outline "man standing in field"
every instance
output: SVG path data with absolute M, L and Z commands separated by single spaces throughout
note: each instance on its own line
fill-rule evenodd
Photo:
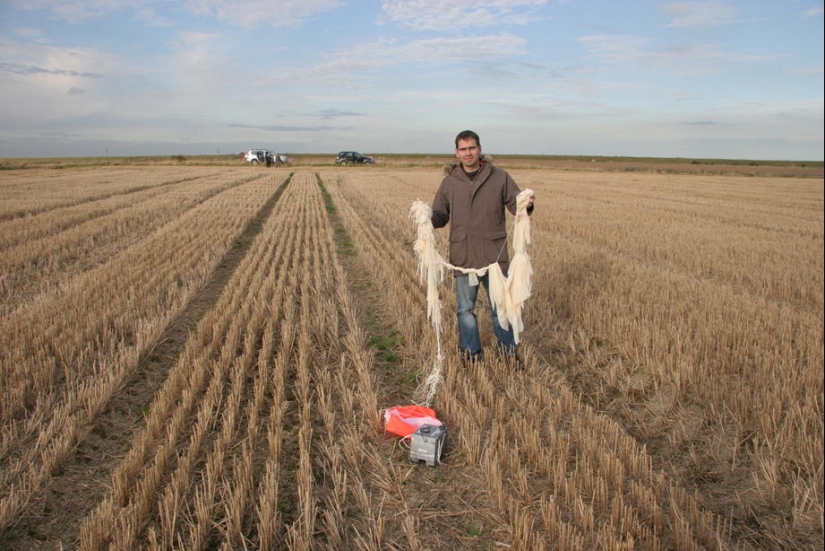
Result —
M 446 175 L 439 186 L 432 204 L 432 228 L 441 228 L 450 223 L 450 243 L 449 262 L 454 266 L 467 269 L 483 269 L 497 262 L 506 276 L 509 266 L 505 208 L 515 215 L 519 188 L 507 172 L 494 166 L 483 156 L 479 136 L 473 131 L 465 130 L 455 137 L 455 152 L 458 162 L 445 167 Z M 457 316 L 461 357 L 466 361 L 480 359 L 483 351 L 475 310 L 480 282 L 489 298 L 489 277 L 487 273 L 480 277 L 454 270 L 457 302 Z M 505 330 L 499 322 L 497 315 L 493 312 L 492 321 L 500 352 L 506 357 L 515 358 L 516 347 L 512 325 Z M 529 197 L 527 213 L 532 214 L 534 197 Z

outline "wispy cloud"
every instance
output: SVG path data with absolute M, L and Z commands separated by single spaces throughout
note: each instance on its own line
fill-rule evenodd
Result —
M 815 66 L 813 67 L 805 67 L 799 68 L 793 71 L 792 70 L 793 74 L 803 75 L 818 76 L 822 76 L 825 72 L 822 66 Z
M 76 23 L 85 19 L 101 17 L 118 10 L 139 8 L 146 3 L 139 0 L 91 0 L 87 1 L 67 0 L 10 0 L 10 2 L 20 8 L 31 10 L 48 11 L 55 17 L 72 23 Z
M 667 26 L 669 27 L 686 27 L 707 26 L 726 25 L 743 22 L 737 16 L 737 9 L 724 1 L 711 0 L 702 2 L 685 2 L 668 4 L 665 8 L 666 12 L 675 18 Z
M 394 40 L 385 39 L 378 42 L 361 44 L 349 49 L 330 54 L 330 63 L 340 64 L 361 63 L 366 66 L 383 66 L 410 62 L 447 63 L 486 59 L 505 58 L 509 56 L 526 54 L 524 38 L 508 33 L 468 37 L 442 37 L 420 40 L 399 44 Z
M 655 55 L 645 51 L 643 47 L 652 42 L 649 38 L 625 35 L 591 35 L 578 38 L 577 41 L 584 46 L 590 55 L 608 63 L 632 63 L 642 61 Z
M 342 5 L 342 0 L 187 0 L 184 4 L 185 8 L 198 15 L 210 17 L 231 23 L 247 26 L 289 26 L 298 25 L 318 14 Z
M 374 42 L 358 44 L 348 48 L 328 53 L 322 61 L 316 65 L 285 67 L 263 81 L 263 85 L 283 84 L 287 85 L 299 82 L 303 85 L 324 85 L 348 88 L 357 87 L 359 78 L 387 67 L 425 63 L 431 70 L 434 66 L 485 60 L 486 64 L 493 60 L 526 54 L 526 39 L 507 33 L 472 37 L 441 37 L 401 43 L 393 39 L 380 39 Z
M 368 116 L 367 114 L 353 111 L 349 111 L 334 109 L 326 109 L 311 113 L 305 113 L 305 116 L 319 118 L 323 120 L 328 120 L 345 117 L 361 117 Z
M 663 97 L 675 102 L 679 102 L 690 101 L 696 99 L 696 95 L 695 92 L 689 90 L 673 88 L 663 88 L 659 90 Z
M 419 31 L 440 30 L 489 26 L 524 25 L 535 22 L 534 10 L 547 4 L 546 0 L 494 0 L 481 4 L 474 0 L 386 0 L 381 6 L 390 21 Z
M 241 124 L 237 123 L 228 125 L 233 128 L 253 129 L 274 132 L 317 132 L 337 130 L 346 130 L 346 127 L 320 126 L 308 126 L 286 125 L 255 125 Z
M 207 95 L 218 96 L 222 91 L 235 85 L 240 76 L 231 56 L 228 52 L 227 40 L 221 33 L 193 32 L 183 32 L 178 34 L 170 41 L 168 54 L 158 59 L 158 69 L 166 82 L 173 83 L 181 95 L 187 95 L 193 99 Z
M 208 17 L 243 26 L 286 26 L 299 24 L 313 16 L 341 5 L 341 0 L 187 0 L 179 4 L 181 8 L 199 16 Z M 8 0 L 21 9 L 49 11 L 54 17 L 73 23 L 87 19 L 103 17 L 114 12 L 127 10 L 133 12 L 135 17 L 156 26 L 166 26 L 170 21 L 165 17 L 157 15 L 155 7 L 164 6 L 167 2 L 160 0 Z
M 94 73 L 63 69 L 57 69 L 23 65 L 12 63 L 0 62 L 0 74 L 31 75 L 47 75 L 72 77 L 93 78 L 100 78 L 104 75 Z
M 20 42 L 0 37 L 0 71 L 10 75 L 27 76 L 46 75 L 56 77 L 91 78 L 100 78 L 111 73 L 125 64 L 117 56 L 94 49 L 79 47 L 62 47 L 36 42 Z
M 170 27 L 175 25 L 170 18 L 159 14 L 151 7 L 145 5 L 136 9 L 134 15 L 135 19 L 143 22 L 150 26 L 157 27 Z
M 668 67 L 673 71 L 682 74 L 716 73 L 721 69 L 723 64 L 770 61 L 775 59 L 776 55 L 747 55 L 723 50 L 712 44 L 698 44 L 670 45 L 659 49 L 652 47 L 654 43 L 650 38 L 625 35 L 592 35 L 578 38 L 578 42 L 586 48 L 589 55 L 606 63 L 615 64 L 623 64 L 652 65 Z
M 29 42 L 23 43 L 7 39 L 0 39 L 0 79 L 4 83 L 0 88 L 0 119 L 10 126 L 22 124 L 34 127 L 49 120 L 52 124 L 69 116 L 81 116 L 107 108 L 106 90 L 116 85 L 124 70 L 128 71 L 131 67 L 117 56 L 89 48 L 67 48 Z M 125 103 L 122 97 L 118 104 Z
M 12 33 L 17 36 L 23 39 L 31 40 L 35 41 L 43 37 L 44 35 L 43 31 L 40 29 L 32 27 L 19 27 L 12 29 Z

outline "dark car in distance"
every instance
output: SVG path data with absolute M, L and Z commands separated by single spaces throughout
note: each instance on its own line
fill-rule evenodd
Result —
M 374 157 L 366 156 L 356 151 L 340 151 L 335 160 L 335 164 L 343 165 L 352 164 L 375 164 Z

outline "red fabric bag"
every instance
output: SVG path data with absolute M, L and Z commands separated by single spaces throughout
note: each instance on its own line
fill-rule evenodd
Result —
M 440 426 L 442 423 L 437 418 L 434 410 L 425 406 L 415 405 L 410 405 L 406 406 L 396 406 L 389 408 L 384 411 L 385 426 L 386 431 L 405 438 L 412 435 L 421 426 L 425 424 Z

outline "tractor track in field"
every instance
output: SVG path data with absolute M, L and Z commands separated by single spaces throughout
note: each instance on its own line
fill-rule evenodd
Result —
M 143 414 L 155 394 L 161 387 L 168 373 L 175 364 L 189 337 L 205 314 L 213 307 L 290 182 L 291 175 L 281 183 L 224 255 L 214 272 L 185 308 L 169 325 L 162 338 L 141 360 L 139 365 L 121 390 L 111 400 L 94 424 L 90 425 L 73 453 L 54 475 L 36 503 L 31 504 L 26 515 L 0 538 L 0 548 L 9 551 L 59 551 L 77 548 L 79 541 L 79 530 L 82 520 L 92 512 L 106 493 L 114 468 L 127 452 L 133 435 L 142 425 Z
M 483 473 L 448 439 L 442 463 L 436 468 L 410 463 L 408 448 L 395 436 L 385 433 L 364 436 L 365 440 L 375 443 L 383 459 L 397 473 L 403 473 L 403 495 L 395 495 L 383 505 L 388 519 L 411 510 L 422 523 L 415 533 L 421 549 L 461 549 L 470 551 L 496 548 L 507 537 L 498 527 L 501 523 L 492 513 L 487 488 L 477 484 Z M 411 352 L 391 313 L 396 306 L 378 281 L 374 281 L 369 264 L 370 252 L 360 250 L 348 232 L 337 205 L 321 183 L 335 237 L 338 259 L 342 266 L 349 295 L 375 358 L 373 373 L 380 407 L 410 404 L 420 384 L 419 375 L 421 358 Z M 404 538 L 397 534 L 396 544 Z

